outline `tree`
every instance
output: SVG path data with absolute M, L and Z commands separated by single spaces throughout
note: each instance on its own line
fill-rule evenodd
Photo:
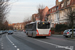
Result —
M 10 0 L 0 0 L 0 22 L 3 22 L 7 13 L 8 13 L 8 1 Z
M 43 5 L 39 5 L 38 8 L 38 14 L 40 18 L 40 21 L 42 21 L 43 17 L 43 13 L 42 15 L 44 7 Z
M 5 30 L 8 30 L 9 29 L 8 25 L 8 21 L 6 21 L 5 20 L 4 25 Z
M 27 24 L 31 22 L 31 21 L 28 17 L 27 19 L 23 21 L 24 25 L 24 29 L 26 25 Z
M 71 26 L 72 30 L 72 37 L 71 37 L 72 39 L 74 35 L 73 34 L 73 29 L 75 25 L 75 9 L 72 9 L 70 6 L 68 10 L 66 17 L 67 15 L 68 19 L 69 27 L 71 24 L 72 28 Z
M 6 15 L 8 12 L 8 1 L 10 0 L 0 0 L 0 22 L 1 26 L 0 24 L 0 29 L 2 29 L 3 23 L 5 21 Z

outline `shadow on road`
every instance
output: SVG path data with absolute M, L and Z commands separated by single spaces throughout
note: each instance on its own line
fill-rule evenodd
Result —
M 51 38 L 43 37 L 39 36 L 41 37 L 35 37 L 35 39 L 49 39 Z

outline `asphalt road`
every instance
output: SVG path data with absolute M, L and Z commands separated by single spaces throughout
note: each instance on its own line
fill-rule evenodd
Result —
M 73 40 L 65 38 L 61 35 L 52 35 L 51 37 L 43 38 L 37 37 L 39 38 L 34 38 L 26 36 L 26 34 L 22 32 L 14 32 L 14 34 L 10 35 L 6 34 L 0 35 L 0 50 L 75 50 L 75 40 Z

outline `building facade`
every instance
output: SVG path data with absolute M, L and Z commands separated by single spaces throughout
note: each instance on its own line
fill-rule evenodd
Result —
M 24 30 L 24 23 L 14 23 L 13 25 L 13 29 L 16 30 Z
M 47 14 L 48 20 L 49 21 L 51 21 L 51 27 L 55 27 L 56 24 L 67 24 L 68 22 L 68 17 L 66 17 L 67 12 L 68 13 L 70 9 L 73 10 L 75 9 L 75 0 L 63 0 L 60 2 L 57 0 L 56 1 L 56 5 L 48 10 Z
M 45 18 L 47 13 L 49 9 L 47 6 L 43 9 L 38 9 L 38 13 L 37 14 L 33 14 L 32 17 L 32 22 L 40 20 L 43 21 L 45 21 L 47 19 Z M 42 17 L 42 20 L 41 19 Z

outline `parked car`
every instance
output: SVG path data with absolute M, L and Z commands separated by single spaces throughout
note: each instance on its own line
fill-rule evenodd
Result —
M 68 37 L 72 37 L 72 29 L 68 29 L 63 32 L 63 36 Z M 75 29 L 73 29 L 73 34 L 75 37 Z
M 8 34 L 13 34 L 13 32 L 14 31 L 10 30 L 9 29 Z
M 17 32 L 17 30 L 12 30 L 15 32 Z
M 2 34 L 5 34 L 5 30 L 1 31 L 4 33 Z
M 0 35 L 4 32 L 0 31 Z
M 8 33 L 8 30 L 3 31 L 6 33 Z

